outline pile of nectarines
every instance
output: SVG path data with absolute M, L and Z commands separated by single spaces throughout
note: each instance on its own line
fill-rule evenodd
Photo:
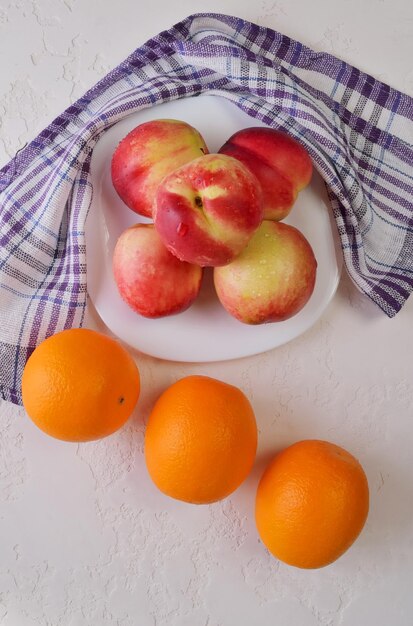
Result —
M 302 145 L 286 133 L 267 128 L 255 127 L 240 130 L 227 140 L 217 154 L 210 154 L 201 134 L 186 122 L 162 119 L 140 124 L 120 142 L 112 157 L 111 171 L 114 188 L 128 207 L 140 215 L 153 220 L 150 224 L 139 223 L 123 232 L 115 247 L 113 261 L 114 276 L 120 295 L 131 308 L 145 317 L 154 318 L 178 313 L 188 308 L 199 294 L 204 267 L 214 267 L 214 283 L 219 300 L 228 312 L 240 321 L 251 324 L 284 320 L 294 315 L 306 304 L 314 289 L 317 263 L 311 246 L 299 230 L 280 221 L 288 215 L 300 190 L 310 182 L 312 171 L 311 159 Z

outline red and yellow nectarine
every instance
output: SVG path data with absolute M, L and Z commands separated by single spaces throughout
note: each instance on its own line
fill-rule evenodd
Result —
M 214 269 L 214 284 L 220 301 L 230 314 L 244 323 L 253 324 L 282 321 L 291 317 L 300 311 L 309 299 L 314 289 L 315 284 L 317 263 L 312 249 L 308 241 L 299 230 L 289 225 L 273 221 L 264 221 L 244 250 L 233 262 L 226 266 Z
M 225 155 L 210 154 L 196 159 L 176 170 L 164 178 L 158 188 L 154 218 L 155 227 L 166 247 L 180 259 L 203 266 L 217 266 L 227 264 L 241 252 L 262 221 L 262 205 L 260 185 L 253 174 L 239 161 Z
M 202 277 L 202 268 L 181 261 L 169 252 L 162 243 L 152 224 L 137 224 L 123 232 L 116 244 L 113 257 L 113 268 L 115 280 L 120 294 L 124 301 L 135 311 L 145 317 L 154 318 L 175 314 L 186 310 L 196 298 L 200 289 Z
M 239 131 L 232 135 L 218 152 L 234 157 L 239 160 L 255 174 L 262 188 L 264 216 L 264 220 L 282 220 L 288 215 L 295 201 L 297 193 L 310 183 L 312 172 L 312 163 L 309 155 L 305 148 L 291 136 L 284 132 L 269 128 L 257 127 L 251 127 Z
M 120 197 L 128 207 L 140 215 L 148 217 L 152 216 L 153 205 L 159 183 L 167 174 L 184 164 L 204 154 L 208 153 L 208 149 L 200 133 L 194 128 L 183 121 L 168 119 L 160 119 L 143 123 L 130 132 L 119 144 L 113 155 L 111 165 L 111 174 L 114 187 Z

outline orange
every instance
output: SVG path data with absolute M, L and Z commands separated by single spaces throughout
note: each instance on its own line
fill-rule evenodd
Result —
M 132 412 L 138 399 L 140 390 L 140 380 L 138 368 L 129 354 L 117 341 L 95 331 L 87 329 L 70 329 L 58 333 L 44 340 L 34 351 L 26 363 L 22 379 L 23 404 L 28 415 L 39 428 L 53 437 L 68 441 L 86 441 L 102 438 L 114 432 L 124 424 Z
M 267 467 L 258 486 L 255 511 L 257 528 L 263 542 L 274 556 L 288 564 L 303 568 L 318 568 L 328 565 L 339 557 L 352 545 L 364 526 L 369 509 L 369 490 L 366 476 L 359 462 L 348 452 L 332 443 L 316 440 L 306 440 L 294 444 L 277 455 Z
M 249 402 L 240 389 L 215 379 L 203 376 L 190 376 L 180 380 L 168 388 L 157 401 L 149 417 L 145 439 L 145 457 L 150 476 L 159 489 L 168 496 L 188 502 L 200 504 L 213 502 L 228 496 L 244 481 L 253 466 L 257 444 L 257 428 L 253 410 Z

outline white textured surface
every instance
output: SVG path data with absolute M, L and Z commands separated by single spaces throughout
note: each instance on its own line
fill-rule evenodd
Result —
M 412 489 L 413 405 L 413 299 L 394 320 L 388 320 L 343 277 L 338 293 L 322 319 L 308 333 L 289 344 L 264 355 L 222 364 L 188 365 L 163 362 L 136 354 L 142 375 L 142 397 L 135 415 L 122 431 L 101 442 L 78 446 L 57 442 L 42 435 L 25 417 L 23 410 L 5 403 L 0 405 L 0 626 L 251 626 L 411 626 L 413 610 L 411 583 L 413 572 Z M 300 0 L 177 1 L 151 0 L 149 4 L 128 0 L 0 0 L 0 165 L 141 42 L 194 11 L 225 11 L 275 28 L 319 50 L 326 49 L 413 95 L 412 45 L 413 6 L 409 0 L 313 0 L 308 5 Z M 156 396 L 167 385 L 188 373 L 205 373 L 238 385 L 248 394 L 256 410 L 260 431 L 259 455 L 251 477 L 230 499 L 208 507 L 191 506 L 166 499 L 151 485 L 142 459 L 144 421 Z M 371 490 L 371 512 L 364 532 L 350 551 L 336 563 L 320 571 L 302 571 L 287 567 L 269 556 L 257 538 L 253 520 L 254 491 L 263 466 L 274 451 L 298 439 L 315 437 L 333 440 L 358 456 L 367 472 Z M 102 328 L 95 314 L 89 311 L 89 325 Z

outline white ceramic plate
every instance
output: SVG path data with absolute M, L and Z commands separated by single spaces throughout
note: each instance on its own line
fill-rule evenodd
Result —
M 341 254 L 323 182 L 316 173 L 310 186 L 301 192 L 286 222 L 298 227 L 308 239 L 314 250 L 318 264 L 315 289 L 308 303 L 297 315 L 283 322 L 254 326 L 245 325 L 231 317 L 220 304 L 214 292 L 211 269 L 206 271 L 200 295 L 190 309 L 178 315 L 152 320 L 141 317 L 130 309 L 119 296 L 112 273 L 112 254 L 117 239 L 124 229 L 139 221 L 147 221 L 128 209 L 118 197 L 111 184 L 110 169 L 111 156 L 119 141 L 138 124 L 152 119 L 165 118 L 181 119 L 191 124 L 201 132 L 211 152 L 216 151 L 231 134 L 244 127 L 262 125 L 239 110 L 234 104 L 215 96 L 200 96 L 162 104 L 129 116 L 108 130 L 97 143 L 93 153 L 91 169 L 94 194 L 86 226 L 87 266 L 88 293 L 97 311 L 108 328 L 123 341 L 144 353 L 168 360 L 192 362 L 205 362 L 232 359 L 260 353 L 284 344 L 310 328 L 322 314 L 336 291 L 341 269 Z

